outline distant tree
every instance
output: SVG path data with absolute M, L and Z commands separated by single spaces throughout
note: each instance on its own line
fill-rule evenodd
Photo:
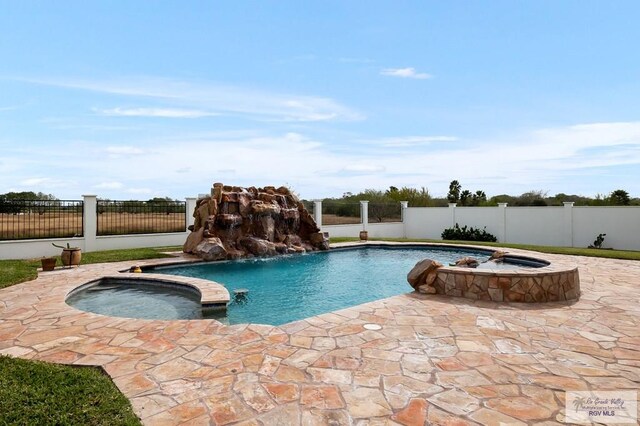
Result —
M 515 201 L 516 197 L 505 194 L 501 194 L 499 195 L 493 196 L 489 199 L 488 204 L 492 205 L 496 205 L 499 203 L 506 203 L 509 205 L 515 205 Z
M 385 193 L 386 197 L 388 197 L 390 201 L 400 202 L 401 201 L 407 201 L 411 207 L 425 207 L 431 205 L 431 197 L 427 188 L 423 187 L 419 190 L 414 188 L 405 187 L 399 188 L 392 186 Z
M 465 206 L 469 204 L 471 201 L 472 193 L 468 190 L 463 190 L 460 194 L 460 204 L 461 206 Z
M 452 182 L 451 180 L 449 187 L 449 191 L 447 195 L 447 199 L 448 199 L 450 203 L 457 203 L 460 199 L 461 185 L 457 180 L 453 180 Z
M 532 191 L 526 192 L 521 195 L 514 200 L 514 206 L 544 206 L 548 205 L 545 200 L 547 193 L 543 191 L 540 190 L 536 191 Z
M 487 205 L 487 200 L 486 195 L 483 190 L 477 190 L 475 193 L 471 194 L 469 198 L 467 200 L 466 205 L 471 206 Z
M 9 192 L 4 194 L 0 194 L 0 213 L 16 214 L 19 213 L 29 213 L 36 212 L 40 214 L 44 214 L 47 205 L 56 204 L 60 203 L 49 203 L 47 202 L 59 200 L 53 195 L 40 192 L 36 193 L 32 191 L 24 191 L 22 192 Z
M 628 192 L 621 189 L 612 191 L 608 198 L 611 205 L 621 205 L 625 206 L 630 205 L 631 200 Z

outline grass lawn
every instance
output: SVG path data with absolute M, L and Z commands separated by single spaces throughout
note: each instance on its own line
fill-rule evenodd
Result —
M 143 248 L 135 249 L 128 249 L 83 253 L 81 264 L 86 264 L 149 259 L 170 257 L 162 252 L 181 250 L 181 247 L 174 247 Z M 36 278 L 37 274 L 37 268 L 41 267 L 40 259 L 31 259 L 29 260 L 0 260 L 0 288 L 6 287 Z M 62 265 L 58 256 L 58 265 Z
M 615 250 L 605 249 L 574 248 L 570 247 L 543 246 L 520 244 L 500 243 L 467 241 L 460 241 L 421 239 L 406 239 L 384 238 L 370 238 L 369 241 L 414 242 L 443 243 L 461 245 L 477 245 L 497 247 L 521 249 L 546 253 L 570 255 L 594 257 L 610 258 L 628 260 L 640 260 L 640 251 Z M 329 239 L 333 243 L 359 241 L 359 238 L 351 237 L 333 237 Z
M 0 356 L 0 424 L 7 425 L 140 425 L 140 421 L 134 413 L 129 402 L 118 390 L 107 375 L 97 368 L 66 366 Z

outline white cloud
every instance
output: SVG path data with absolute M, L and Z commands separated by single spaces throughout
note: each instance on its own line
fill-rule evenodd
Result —
M 37 84 L 118 95 L 127 97 L 161 99 L 165 104 L 173 102 L 180 105 L 179 109 L 186 108 L 197 111 L 214 111 L 228 115 L 236 115 L 255 120 L 282 121 L 352 121 L 365 119 L 363 114 L 332 99 L 324 97 L 278 93 L 252 88 L 168 79 L 147 77 L 113 80 L 96 80 L 68 79 L 64 80 L 44 79 L 18 79 L 20 81 Z
M 374 164 L 369 164 L 362 163 L 358 164 L 348 164 L 342 169 L 343 171 L 361 173 L 374 173 L 381 172 L 385 171 L 385 167 L 380 165 Z
M 50 178 L 27 178 L 29 179 L 22 180 L 19 184 L 26 186 L 34 186 L 46 184 L 51 182 L 53 180 Z
M 440 142 L 453 142 L 458 141 L 458 137 L 448 136 L 406 136 L 404 137 L 393 137 L 369 140 L 363 140 L 362 142 L 374 145 L 378 145 L 384 147 L 392 147 L 396 148 L 405 147 L 413 147 L 423 145 L 427 145 Z
M 110 116 L 139 117 L 173 118 L 200 118 L 220 115 L 218 113 L 196 110 L 186 109 L 164 108 L 146 108 L 142 107 L 138 108 L 123 108 L 117 107 L 110 109 L 96 109 L 94 110 L 100 114 Z
M 126 190 L 127 193 L 134 194 L 138 194 L 142 195 L 144 194 L 148 194 L 152 193 L 152 190 L 148 188 L 130 188 Z
M 433 77 L 431 74 L 421 72 L 417 72 L 415 68 L 411 67 L 405 68 L 389 68 L 381 70 L 381 75 L 395 77 L 403 78 L 422 79 L 429 79 Z
M 105 147 L 98 143 L 61 143 L 46 149 L 26 146 L 0 150 L 0 180 L 6 188 L 27 185 L 20 189 L 50 192 L 61 198 L 76 198 L 94 186 L 111 182 L 121 182 L 122 188 L 102 188 L 113 197 L 126 197 L 130 194 L 182 197 L 207 192 L 213 182 L 252 186 L 290 184 L 305 198 L 332 196 L 373 188 L 383 189 L 391 186 L 427 187 L 436 197 L 445 195 L 449 180 L 458 179 L 466 189 L 483 189 L 488 195 L 504 193 L 518 194 L 533 189 L 593 195 L 622 187 L 634 196 L 640 195 L 640 168 L 640 122 L 594 123 L 534 130 L 496 138 L 485 136 L 472 140 L 466 138 L 450 143 L 454 136 L 403 136 L 372 139 L 371 145 L 364 145 L 360 137 L 343 138 L 340 145 L 313 138 L 301 132 L 258 135 L 257 131 L 183 134 L 173 134 L 165 138 L 154 138 L 153 142 L 130 140 L 128 144 Z M 64 170 L 65 176 L 72 176 L 77 181 L 53 188 L 45 176 L 51 176 L 54 171 Z M 414 143 L 410 149 L 389 149 L 403 143 Z M 341 149 L 354 140 L 359 143 L 358 149 Z M 145 154 L 144 162 L 140 160 L 139 154 Z M 12 165 L 12 169 L 6 170 L 3 165 Z
M 103 182 L 93 186 L 95 187 L 93 188 L 100 189 L 118 189 L 123 188 L 124 185 L 120 182 L 117 182 L 113 181 L 111 182 Z
M 144 150 L 136 147 L 130 146 L 109 146 L 104 150 L 111 156 L 123 156 L 136 155 L 140 155 L 144 154 Z
M 58 188 L 62 188 L 66 186 L 69 182 L 62 179 L 47 177 L 31 177 L 19 181 L 18 183 L 21 189 L 20 190 L 28 191 L 43 192 L 51 192 L 51 189 Z

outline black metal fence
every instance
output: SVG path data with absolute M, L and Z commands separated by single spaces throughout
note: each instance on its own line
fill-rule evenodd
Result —
M 186 231 L 186 201 L 129 201 L 97 200 L 97 235 L 118 235 L 152 233 L 182 232 Z
M 36 239 L 47 238 L 63 238 L 83 236 L 83 200 L 31 200 L 27 199 L 11 200 L 2 199 L 0 203 L 0 240 Z
M 325 225 L 352 224 L 357 224 L 362 223 L 361 214 L 361 206 L 359 202 L 344 202 L 329 200 L 324 200 L 322 203 L 322 224 Z
M 370 202 L 368 205 L 368 223 L 398 222 L 402 222 L 402 208 L 400 203 L 384 203 Z

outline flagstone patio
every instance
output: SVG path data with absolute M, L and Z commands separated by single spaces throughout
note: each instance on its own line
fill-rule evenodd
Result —
M 132 403 L 135 411 L 146 425 L 239 425 L 384 425 L 563 424 L 566 390 L 640 390 L 640 262 L 535 254 L 552 262 L 574 263 L 579 266 L 582 294 L 576 303 L 515 304 L 487 302 L 410 293 L 330 313 L 278 327 L 259 325 L 224 326 L 213 320 L 156 321 L 107 317 L 79 311 L 65 304 L 65 296 L 72 288 L 96 278 L 129 268 L 133 262 L 85 265 L 80 268 L 41 273 L 36 280 L 0 290 L 0 354 L 67 364 L 102 366 Z M 379 324 L 381 330 L 370 330 L 365 324 Z

